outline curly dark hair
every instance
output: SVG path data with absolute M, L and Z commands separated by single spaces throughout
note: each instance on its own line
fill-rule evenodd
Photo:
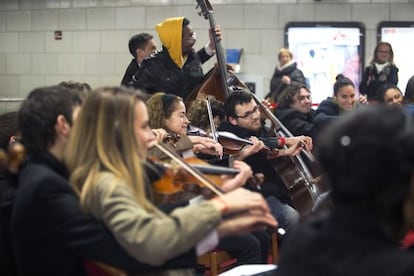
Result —
M 295 96 L 301 92 L 299 91 L 303 88 L 307 90 L 310 94 L 310 90 L 304 84 L 296 82 L 292 82 L 285 88 L 277 98 L 278 109 L 279 108 L 288 108 L 293 104 Z
M 188 111 L 187 116 L 193 126 L 200 128 L 205 130 L 210 128 L 210 123 L 208 114 L 207 109 L 206 101 L 203 99 L 197 99 L 193 101 Z M 214 99 L 210 100 L 213 118 L 219 116 L 220 120 L 222 121 L 225 119 L 224 104 L 221 102 Z

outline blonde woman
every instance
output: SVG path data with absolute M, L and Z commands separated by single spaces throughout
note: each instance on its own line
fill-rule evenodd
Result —
M 129 254 L 141 262 L 161 267 L 168 260 L 192 250 L 197 256 L 213 248 L 217 242 L 214 238 L 237 234 L 243 234 L 266 225 L 276 226 L 276 222 L 270 214 L 264 199 L 258 194 L 239 188 L 222 196 L 198 204 L 176 209 L 167 215 L 155 207 L 148 196 L 147 176 L 143 166 L 147 148 L 155 142 L 153 132 L 149 126 L 147 108 L 136 92 L 117 87 L 106 87 L 94 91 L 85 102 L 72 132 L 65 155 L 65 160 L 71 172 L 71 183 L 79 195 L 81 204 L 85 211 L 103 222 Z M 189 275 L 193 272 L 188 269 L 160 270 L 155 275 Z M 250 174 L 244 170 L 230 181 L 243 182 Z M 238 214 L 227 219 L 223 219 L 223 214 Z M 206 244 L 204 238 L 209 235 L 214 239 Z

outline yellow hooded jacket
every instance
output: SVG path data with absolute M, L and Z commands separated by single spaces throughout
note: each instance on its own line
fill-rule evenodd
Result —
M 175 17 L 171 18 L 168 18 L 160 23 L 156 25 L 156 30 L 163 45 L 167 49 L 170 56 L 176 65 L 180 68 L 182 68 L 184 64 L 184 59 L 182 55 L 182 29 L 184 17 Z

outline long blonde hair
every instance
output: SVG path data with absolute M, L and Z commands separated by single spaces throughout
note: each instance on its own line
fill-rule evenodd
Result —
M 121 183 L 126 183 L 133 191 L 138 204 L 148 210 L 153 210 L 153 206 L 146 197 L 142 165 L 138 153 L 141 145 L 136 139 L 134 130 L 135 104 L 142 99 L 136 91 L 121 87 L 103 87 L 92 92 L 83 105 L 72 131 L 65 153 L 64 159 L 71 172 L 70 182 L 80 197 L 81 205 L 85 207 L 85 199 L 97 183 L 101 173 L 109 172 L 116 176 L 109 191 L 113 191 L 115 187 Z

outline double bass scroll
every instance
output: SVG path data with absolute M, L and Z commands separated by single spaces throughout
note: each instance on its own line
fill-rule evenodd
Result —
M 185 104 L 189 106 L 191 102 L 198 98 L 205 98 L 210 95 L 216 97 L 214 98 L 222 102 L 230 93 L 229 87 L 227 83 L 229 76 L 228 69 L 232 68 L 226 64 L 226 61 L 223 48 L 218 38 L 214 32 L 214 28 L 217 26 L 214 19 L 214 12 L 210 3 L 208 0 L 196 0 L 197 4 L 197 9 L 200 8 L 199 15 L 204 17 L 205 19 L 209 20 L 210 25 L 216 50 L 217 66 L 214 66 L 205 76 L 203 80 L 200 85 L 195 88 L 185 100 Z

